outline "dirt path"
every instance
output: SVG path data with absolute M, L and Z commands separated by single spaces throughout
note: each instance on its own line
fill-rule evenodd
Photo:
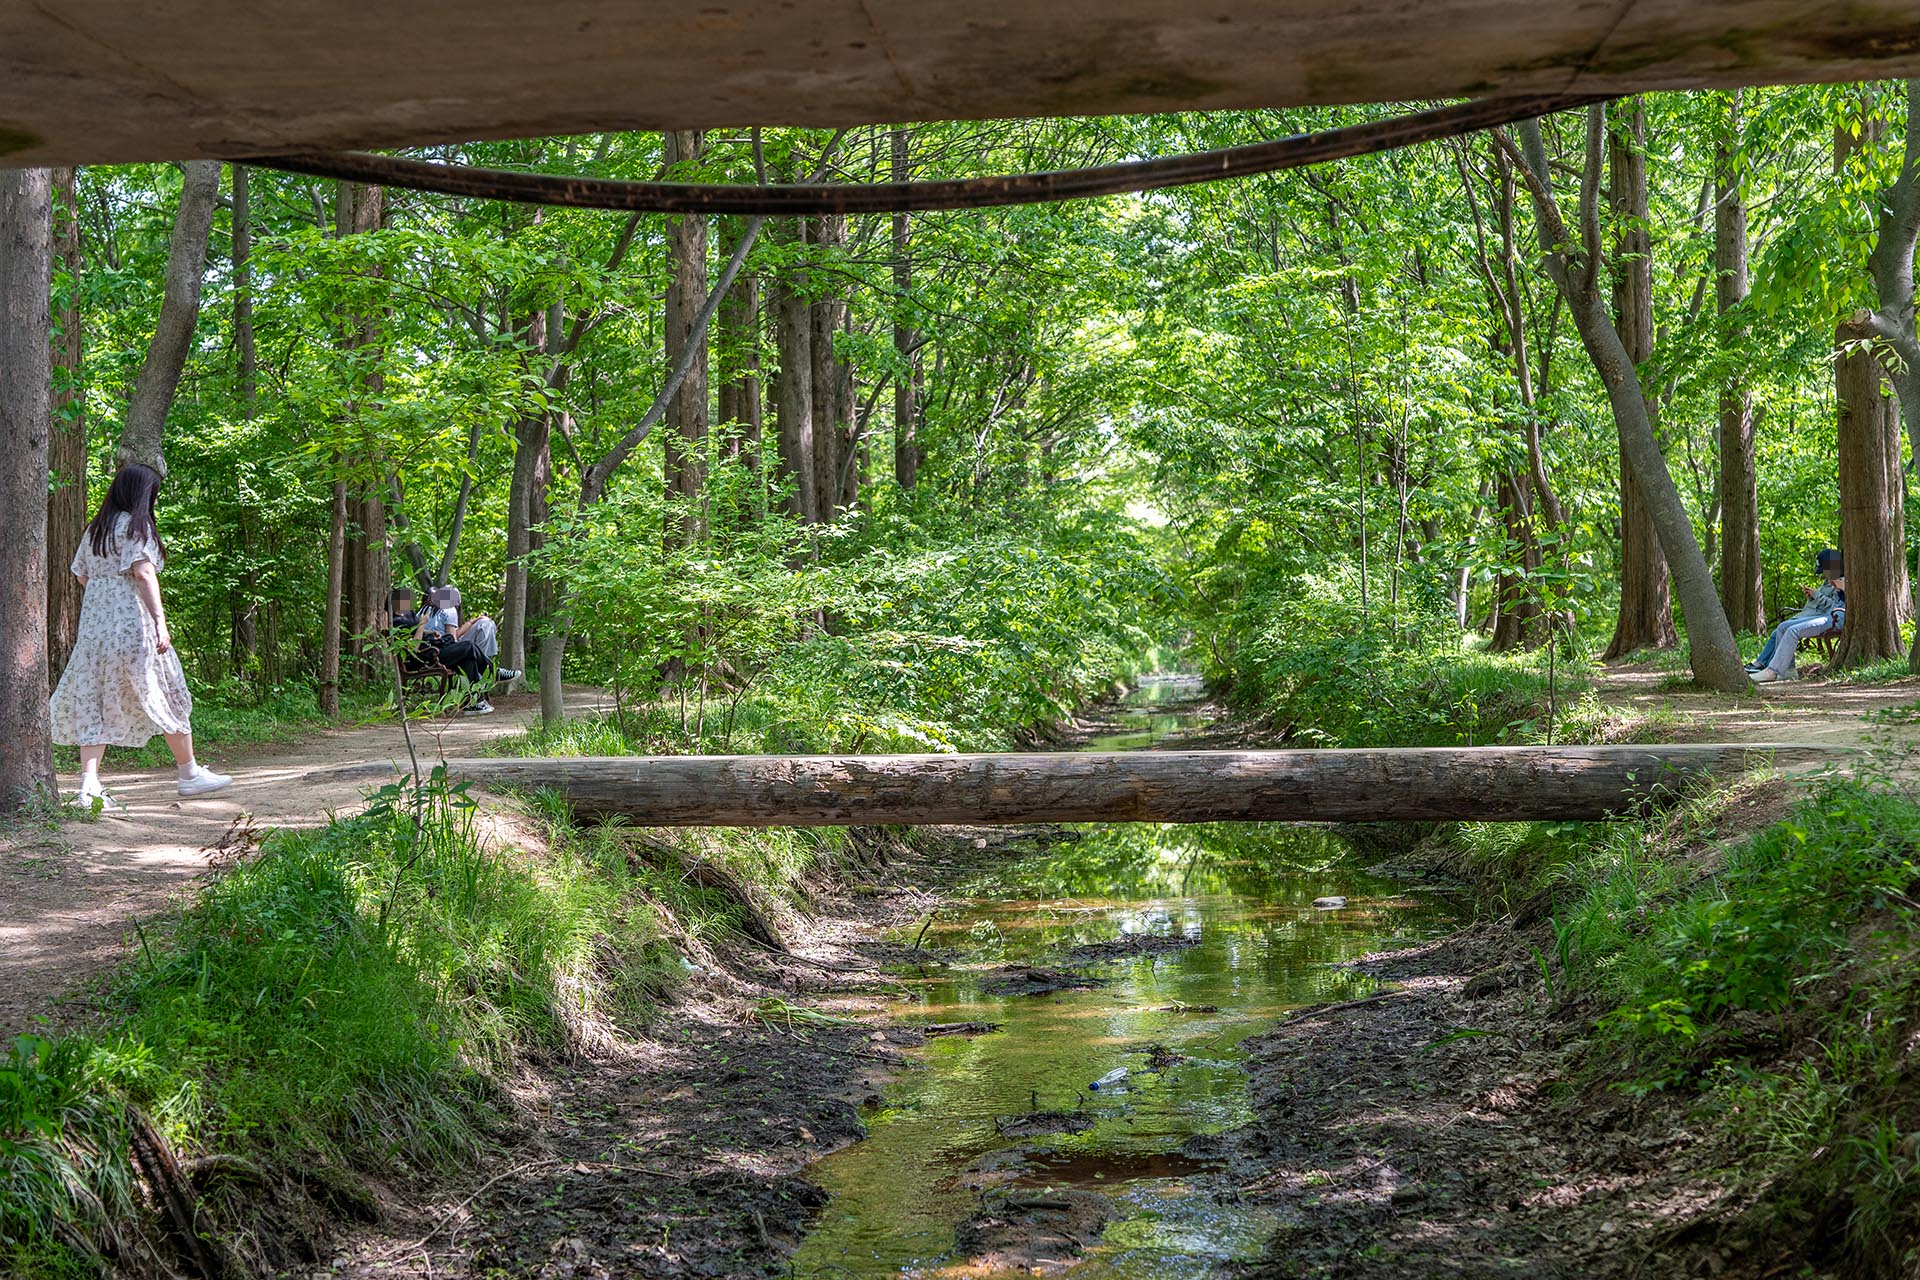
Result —
M 204 753 L 210 765 L 235 774 L 235 787 L 214 796 L 183 801 L 175 792 L 172 770 L 129 772 L 108 766 L 107 785 L 128 810 L 123 814 L 15 828 L 0 843 L 0 1042 L 32 1027 L 37 1016 L 64 1017 L 73 1010 L 51 1008 L 124 956 L 131 924 L 153 918 L 209 871 L 209 852 L 243 813 L 258 827 L 311 827 L 360 804 L 364 781 L 315 782 L 305 778 L 313 770 L 347 763 L 404 758 L 406 748 L 396 721 L 355 728 L 319 731 L 297 744 Z M 423 755 L 470 753 L 483 743 L 525 729 L 538 715 L 537 699 L 529 694 L 497 698 L 498 713 L 490 717 L 457 718 L 416 726 L 416 742 Z M 598 690 L 568 689 L 568 710 L 585 712 L 601 704 Z M 61 789 L 70 795 L 77 779 L 64 775 Z
M 1638 663 L 1606 668 L 1595 688 L 1601 701 L 1630 712 L 1627 728 L 1654 741 L 1807 742 L 1872 745 L 1920 743 L 1915 727 L 1887 724 L 1878 713 L 1920 702 L 1920 676 L 1879 684 L 1853 684 L 1814 679 L 1760 686 L 1755 697 L 1737 697 L 1700 690 L 1678 682 L 1674 672 Z

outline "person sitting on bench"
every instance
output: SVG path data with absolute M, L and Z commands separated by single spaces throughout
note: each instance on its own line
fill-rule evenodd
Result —
M 1755 684 L 1793 680 L 1795 676 L 1795 653 L 1801 641 L 1843 629 L 1845 612 L 1844 570 L 1842 556 L 1838 550 L 1827 548 L 1817 553 L 1816 564 L 1824 580 L 1818 588 L 1802 588 L 1807 600 L 1802 608 L 1778 624 L 1758 656 L 1746 669 Z
M 492 683 L 491 663 L 472 642 L 454 637 L 443 631 L 433 629 L 431 613 L 415 608 L 415 593 L 408 587 L 395 587 L 391 593 L 389 618 L 392 630 L 411 634 L 412 643 L 401 655 L 402 669 L 409 672 L 426 672 L 438 667 L 462 676 L 474 692 L 463 710 L 464 715 L 489 715 L 495 710 L 480 691 Z
M 461 594 L 456 586 L 449 584 L 428 591 L 427 630 L 442 632 L 456 639 L 470 641 L 489 662 L 497 663 L 499 650 L 497 626 L 492 618 L 483 614 L 464 622 L 460 618 Z M 497 679 L 503 682 L 513 680 L 521 674 L 517 669 L 502 668 L 497 671 Z

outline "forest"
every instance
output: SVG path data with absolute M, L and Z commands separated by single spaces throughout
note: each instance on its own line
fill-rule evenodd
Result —
M 162 469 L 163 589 L 204 755 L 236 773 L 305 736 L 413 726 L 423 754 L 460 699 L 396 708 L 389 591 L 458 585 L 466 612 L 496 618 L 513 726 L 485 748 L 518 756 L 967 752 L 1088 746 L 1079 732 L 1172 672 L 1193 683 L 1161 728 L 1208 746 L 1384 747 L 1710 740 L 1737 716 L 1772 716 L 1762 740 L 1796 741 L 1817 720 L 1854 744 L 1914 722 L 1916 540 L 1905 493 L 1920 428 L 1914 256 L 1920 233 L 1920 81 L 1658 93 L 1286 173 L 1094 199 L 911 214 L 680 218 L 515 205 L 203 160 L 0 173 L 0 218 L 48 202 L 42 330 L 9 311 L 0 353 L 48 352 L 52 427 L 45 518 L 49 683 L 73 646 L 83 593 L 66 569 L 119 461 Z M 803 1054 L 896 1034 L 733 954 L 795 949 L 827 899 L 934 858 L 939 838 L 870 831 L 661 831 L 573 823 L 552 796 L 520 801 L 543 857 L 494 852 L 467 789 L 443 772 L 376 790 L 365 813 L 261 838 L 61 1015 L 21 1036 L 0 1066 L 0 1269 L 38 1276 L 385 1269 L 400 1236 L 460 1274 L 901 1274 L 903 1257 L 838 1271 L 865 1244 L 797 1183 L 697 1182 L 686 1205 L 605 1187 L 607 1230 L 651 1261 L 528 1208 L 586 1185 L 579 1126 L 522 1150 L 540 1091 L 622 1110 L 568 1065 L 631 1044 L 761 1036 L 757 1070 L 831 1076 Z M 1241 901 L 1369 906 L 1297 959 L 1330 972 L 1382 946 L 1481 919 L 1463 974 L 1496 974 L 1480 1013 L 1392 1015 L 1409 1092 L 1532 1071 L 1645 1125 L 1706 1133 L 1672 1166 L 1714 1190 L 1711 1233 L 1659 1215 L 1614 1239 L 1624 1191 L 1556 1254 L 1489 1235 L 1487 1249 L 1625 1276 L 1632 1250 L 1693 1269 L 1797 1258 L 1785 1275 L 1907 1275 L 1920 1251 L 1920 1100 L 1908 1063 L 1916 844 L 1908 763 L 1806 788 L 1756 774 L 1629 823 L 1397 824 L 1334 849 L 1317 834 L 1089 835 L 1023 846 L 1002 898 Z M 525 172 L 687 182 L 865 184 L 1082 168 L 1384 120 L 1386 106 L 870 126 L 598 134 L 420 148 L 420 158 Z M 1313 1219 L 1236 1258 L 1259 1275 L 1447 1275 L 1441 1257 Z M 1780 704 L 1742 666 L 1816 582 L 1823 548 L 1844 556 L 1847 624 Z M 1025 964 L 1031 921 L 928 905 L 860 919 L 917 958 L 925 941 Z M 1249 1045 L 1250 1124 L 1333 1106 L 1367 1066 L 1319 1083 L 1270 1017 Z M 21 830 L 88 829 L 47 803 L 45 763 L 4 761 Z M 1444 866 L 1457 895 L 1412 912 L 1384 846 Z M 956 900 L 1001 843 L 967 836 L 923 882 Z M 1373 985 L 1294 977 L 1269 1012 L 1374 999 Z M 1232 1005 L 1240 987 L 1142 988 L 1161 1014 Z M 847 1205 L 884 1202 L 853 1165 L 809 1175 Z M 109 773 L 164 763 L 157 746 L 109 752 Z M 913 1262 L 995 1235 L 963 1222 Z M 1281 1176 L 1234 1163 L 1239 1183 L 1278 1197 Z M 1038 1256 L 1001 1241 L 973 1256 L 1024 1267 Z M 1002 1018 L 970 995 L 927 1016 Z M 672 1080 L 732 1099 L 721 1068 Z M 1196 939 L 1247 927 L 1231 913 L 1187 926 Z M 1108 944 L 1050 921 L 1046 946 Z M 1265 1146 L 1230 1159 L 1333 1159 Z M 835 1145 L 804 1115 L 810 1159 Z

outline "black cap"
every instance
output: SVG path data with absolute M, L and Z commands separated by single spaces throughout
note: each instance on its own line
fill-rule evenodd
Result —
M 1838 549 L 1827 548 L 1818 552 L 1816 556 L 1816 564 L 1818 569 L 1823 572 L 1832 571 L 1843 571 L 1843 565 L 1842 554 Z

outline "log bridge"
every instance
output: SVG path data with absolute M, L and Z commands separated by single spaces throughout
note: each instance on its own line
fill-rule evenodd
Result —
M 1857 749 L 1827 744 L 1592 746 L 801 756 L 666 756 L 456 759 L 447 762 L 450 773 L 484 788 L 557 789 L 582 817 L 618 816 L 648 826 L 998 825 L 1091 822 L 1338 822 L 1432 820 L 1593 820 L 1634 814 L 1707 778 L 1769 766 L 1799 769 L 1843 764 Z M 398 766 L 384 763 L 326 771 L 329 778 L 391 776 Z

